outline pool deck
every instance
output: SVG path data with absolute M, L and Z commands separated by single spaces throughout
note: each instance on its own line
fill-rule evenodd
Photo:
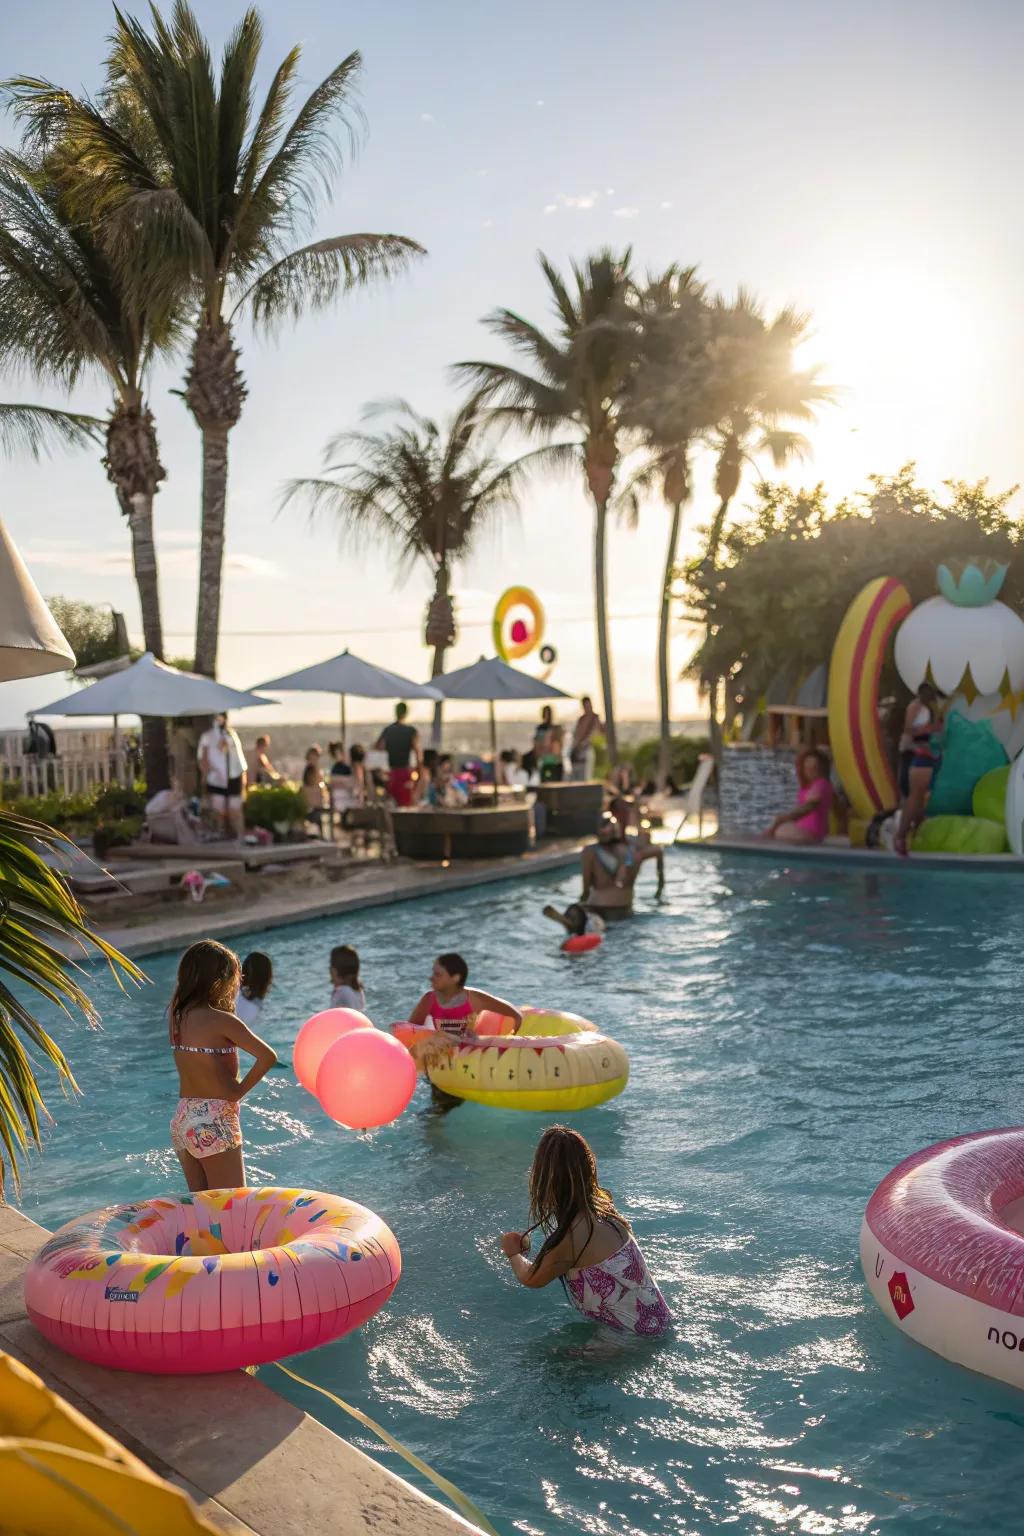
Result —
M 902 857 L 883 849 L 852 848 L 847 845 L 828 843 L 821 845 L 783 844 L 766 838 L 716 834 L 709 838 L 681 840 L 674 845 L 681 849 L 727 855 L 747 855 L 762 858 L 779 865 L 843 865 L 869 871 L 874 870 L 905 873 L 938 870 L 955 870 L 959 872 L 992 873 L 1020 876 L 1024 871 L 1024 858 L 1013 854 L 977 855 L 923 853 Z
M 401 863 L 386 865 L 371 863 L 348 874 L 338 889 L 325 886 L 271 887 L 243 908 L 184 903 L 134 926 L 97 925 L 104 938 L 133 959 L 179 949 L 212 933 L 224 941 L 235 935 L 462 890 L 513 879 L 520 879 L 578 866 L 581 841 L 552 841 L 552 845 L 511 857 L 455 863 L 448 866 Z
M 232 1536 L 295 1536 L 305 1532 L 342 1536 L 466 1536 L 477 1528 L 421 1493 L 245 1372 L 173 1378 L 105 1370 L 62 1353 L 42 1338 L 25 1315 L 22 1286 L 24 1270 L 49 1233 L 10 1206 L 0 1203 L 0 1347 L 40 1375 L 45 1383 L 170 1482 L 190 1493 L 206 1518 Z

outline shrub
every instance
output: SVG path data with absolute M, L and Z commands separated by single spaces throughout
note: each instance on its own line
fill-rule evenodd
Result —
M 288 784 L 258 785 L 248 792 L 244 805 L 244 820 L 248 827 L 260 827 L 272 832 L 276 824 L 283 823 L 290 825 L 305 820 L 305 802 L 300 790 Z
M 682 786 L 693 778 L 700 754 L 709 751 L 709 742 L 706 736 L 675 735 L 670 738 L 669 772 L 677 786 Z M 634 771 L 641 783 L 656 777 L 660 742 L 656 737 L 644 741 L 632 750 L 630 757 Z
M 147 795 L 135 786 L 128 787 L 117 784 L 107 784 L 95 796 L 94 805 L 97 821 L 144 815 Z
M 140 815 L 119 817 L 97 822 L 93 832 L 93 847 L 97 857 L 103 858 L 112 848 L 128 846 L 135 841 L 141 831 L 144 818 Z
M 55 790 L 44 795 L 31 797 L 19 796 L 8 802 L 8 807 L 13 813 L 65 831 L 71 827 L 89 828 L 95 821 L 95 790 L 67 795 Z

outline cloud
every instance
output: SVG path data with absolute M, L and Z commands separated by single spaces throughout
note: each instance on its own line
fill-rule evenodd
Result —
M 572 195 L 559 194 L 559 200 L 565 208 L 584 210 L 588 210 L 594 207 L 600 198 L 600 193 L 595 191 L 584 194 Z
M 635 218 L 639 215 L 640 209 L 636 206 L 630 205 L 626 205 L 613 210 L 613 216 L 622 219 L 631 219 Z
M 127 545 L 102 547 L 80 545 L 68 540 L 49 540 L 43 539 L 21 552 L 28 565 L 90 575 L 122 577 L 132 575 L 131 553 Z M 158 538 L 160 574 L 170 579 L 195 576 L 197 570 L 198 552 L 198 535 L 183 531 L 170 530 Z M 258 579 L 280 575 L 276 562 L 258 556 L 227 553 L 224 562 L 224 572 L 240 579 Z
M 422 112 L 420 115 L 420 121 L 424 123 L 433 123 L 435 119 L 433 114 L 428 112 Z

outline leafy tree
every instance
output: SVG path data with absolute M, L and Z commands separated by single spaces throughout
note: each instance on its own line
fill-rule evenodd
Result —
M 365 414 L 370 420 L 386 412 L 396 415 L 393 424 L 378 432 L 346 432 L 333 439 L 326 448 L 324 477 L 292 481 L 284 500 L 299 499 L 313 515 L 325 511 L 335 518 L 345 539 L 359 549 L 368 533 L 389 544 L 397 555 L 400 574 L 420 560 L 430 568 L 435 592 L 426 617 L 426 643 L 434 648 L 432 677 L 443 673 L 446 650 L 456 641 L 456 624 L 450 593 L 451 566 L 469 555 L 483 531 L 498 514 L 511 508 L 518 467 L 502 464 L 481 450 L 479 412 L 474 399 L 463 405 L 446 427 L 418 414 L 402 400 L 371 406 Z M 434 714 L 434 742 L 440 741 L 442 704 L 437 702 Z
M 606 556 L 608 511 L 620 458 L 621 408 L 636 337 L 626 309 L 630 286 L 630 250 L 618 255 L 604 248 L 581 264 L 573 263 L 568 283 L 542 253 L 540 260 L 555 316 L 555 330 L 547 333 L 509 309 L 497 309 L 483 323 L 525 361 L 525 369 L 510 363 L 469 361 L 458 364 L 455 372 L 488 409 L 488 421 L 503 428 L 511 427 L 543 444 L 537 451 L 518 462 L 571 466 L 581 471 L 594 505 L 594 582 L 597 641 L 608 749 L 613 762 L 617 757 L 613 675 L 608 630 Z M 573 435 L 569 441 L 551 442 L 567 428 Z
M 278 66 L 260 106 L 253 91 L 264 37 L 260 16 L 250 8 L 228 38 L 217 74 L 207 41 L 187 0 L 176 0 L 168 19 L 153 5 L 150 30 L 117 8 L 108 64 L 109 90 L 100 104 L 80 100 L 42 80 L 22 79 L 14 83 L 23 114 L 32 114 L 42 137 L 68 137 L 89 178 L 79 180 L 80 209 L 88 220 L 102 219 L 106 241 L 136 292 L 174 302 L 186 290 L 196 301 L 197 317 L 183 396 L 203 436 L 202 516 L 195 668 L 213 676 L 218 646 L 230 432 L 239 420 L 247 392 L 233 329 L 243 314 L 264 330 L 333 302 L 339 292 L 401 270 L 423 248 L 401 235 L 363 233 L 333 236 L 292 247 L 294 239 L 311 225 L 318 203 L 342 165 L 337 130 L 351 130 L 353 88 L 362 63 L 353 51 L 314 89 L 289 120 L 302 51 L 294 46 Z
M 78 667 L 85 667 L 116 658 L 123 653 L 123 644 L 116 620 L 110 609 L 81 600 L 55 596 L 46 600 L 51 613 L 73 649 Z

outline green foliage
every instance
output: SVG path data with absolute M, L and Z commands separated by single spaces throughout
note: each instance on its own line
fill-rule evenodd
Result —
M 4 799 L 8 809 L 14 814 L 65 832 L 75 829 L 87 828 L 94 824 L 96 813 L 96 790 L 92 790 L 68 795 L 54 790 L 44 795 L 29 797 L 18 794 Z
M 0 812 L 0 1190 L 7 1167 L 18 1178 L 18 1157 L 30 1140 L 40 1142 L 40 1121 L 47 1113 L 35 1069 L 24 1043 L 55 1071 L 66 1090 L 76 1088 L 69 1065 L 59 1046 L 32 1013 L 31 992 L 68 1016 L 80 1013 L 90 1025 L 98 1021 L 95 1009 L 79 981 L 79 968 L 65 957 L 64 946 L 97 948 L 117 976 L 142 982 L 143 972 L 89 929 L 83 913 L 63 880 L 47 863 L 42 854 L 61 850 L 64 839 L 51 828 L 20 817 L 5 809 Z
M 95 795 L 94 808 L 97 818 L 103 820 L 125 816 L 142 816 L 145 811 L 147 796 L 140 787 L 109 784 L 100 789 Z
M 140 815 L 114 815 L 98 819 L 95 825 L 92 838 L 93 848 L 97 857 L 103 858 L 113 848 L 130 846 L 138 837 L 142 829 L 144 817 Z
M 707 736 L 692 736 L 680 734 L 670 737 L 669 773 L 678 788 L 690 782 L 696 771 L 699 756 L 709 750 L 709 742 Z M 656 777 L 660 740 L 656 737 L 643 741 L 626 754 L 641 784 Z
M 786 486 L 760 484 L 751 520 L 732 529 L 725 537 L 725 564 L 714 573 L 697 561 L 686 571 L 688 616 L 708 628 L 688 671 L 705 685 L 724 678 L 741 699 L 755 700 L 779 672 L 802 675 L 829 659 L 834 638 L 849 603 L 870 579 L 893 575 L 906 583 L 915 604 L 935 594 L 937 564 L 954 556 L 993 556 L 1010 566 L 1001 597 L 1018 610 L 1024 603 L 1024 534 L 1006 507 L 1017 488 L 995 493 L 981 482 L 946 481 L 942 499 L 916 484 L 914 463 L 905 464 L 894 476 L 870 476 L 868 489 L 830 509 L 823 486 L 796 491 Z M 883 694 L 898 685 L 891 669 L 882 676 Z
M 245 825 L 273 831 L 276 824 L 285 823 L 289 825 L 302 822 L 305 817 L 305 800 L 300 790 L 288 784 L 255 785 L 247 794 L 244 805 Z

